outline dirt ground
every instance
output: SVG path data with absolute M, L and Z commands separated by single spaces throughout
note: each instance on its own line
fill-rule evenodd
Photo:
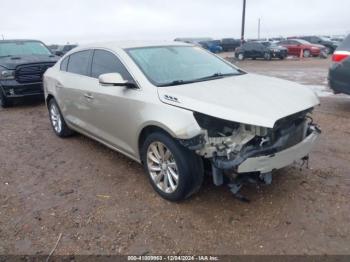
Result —
M 350 98 L 346 96 L 330 96 L 326 89 L 326 95 L 321 97 L 321 106 L 315 109 L 314 120 L 322 127 L 323 133 L 311 155 L 310 168 L 300 171 L 299 166 L 291 166 L 275 173 L 272 185 L 258 188 L 252 186 L 244 189 L 243 194 L 252 200 L 250 204 L 243 203 L 233 198 L 226 187 L 215 187 L 208 178 L 199 193 L 183 203 L 175 204 L 161 199 L 152 189 L 140 165 L 86 137 L 78 135 L 68 139 L 61 139 L 55 136 L 49 123 L 47 110 L 42 102 L 26 101 L 8 109 L 0 109 L 0 254 L 49 254 L 61 232 L 63 236 L 54 254 L 253 254 L 350 254 L 350 113 Z M 249 71 L 285 78 L 324 89 L 329 61 L 320 59 L 306 59 L 302 61 L 293 60 L 283 61 L 243 61 L 238 65 Z

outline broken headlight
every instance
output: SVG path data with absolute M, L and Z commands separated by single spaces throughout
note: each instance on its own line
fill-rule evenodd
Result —
M 232 135 L 233 131 L 239 128 L 240 124 L 238 123 L 222 119 L 210 116 L 200 113 L 194 112 L 194 116 L 199 126 L 204 129 L 207 130 L 209 136 L 212 137 L 228 136 Z

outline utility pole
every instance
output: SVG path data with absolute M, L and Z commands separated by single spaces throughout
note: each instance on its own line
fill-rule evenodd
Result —
M 242 18 L 242 22 L 241 37 L 241 44 L 242 46 L 244 41 L 245 25 L 245 18 L 246 4 L 246 0 L 243 0 L 243 7 Z
M 261 22 L 261 18 L 259 18 L 258 21 L 258 40 L 260 40 L 260 36 Z

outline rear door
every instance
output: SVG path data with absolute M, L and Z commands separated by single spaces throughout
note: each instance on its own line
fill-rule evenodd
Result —
M 90 62 L 92 54 L 92 50 L 86 50 L 82 51 L 79 51 L 70 55 L 67 59 L 62 62 L 61 76 L 59 82 L 56 86 L 57 94 L 61 110 L 66 120 L 71 124 L 85 130 L 89 129 L 87 121 L 88 116 L 88 112 L 87 112 L 90 101 L 88 96 L 93 80 L 89 75 L 90 73 Z

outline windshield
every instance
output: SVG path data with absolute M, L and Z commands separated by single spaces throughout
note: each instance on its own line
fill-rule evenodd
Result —
M 220 77 L 222 77 L 241 74 L 239 70 L 211 54 L 198 47 L 188 46 L 162 46 L 160 47 L 153 47 L 135 48 L 127 49 L 126 51 L 139 67 L 150 81 L 157 86 L 162 86 L 182 84 L 193 82 L 204 81 Z
M 330 41 L 331 39 L 327 37 L 320 37 L 321 40 L 326 41 Z
M 13 42 L 6 42 L 0 43 L 0 57 L 3 56 L 10 56 L 29 55 L 51 55 L 51 53 L 46 47 L 43 43 L 36 41 L 17 41 Z

